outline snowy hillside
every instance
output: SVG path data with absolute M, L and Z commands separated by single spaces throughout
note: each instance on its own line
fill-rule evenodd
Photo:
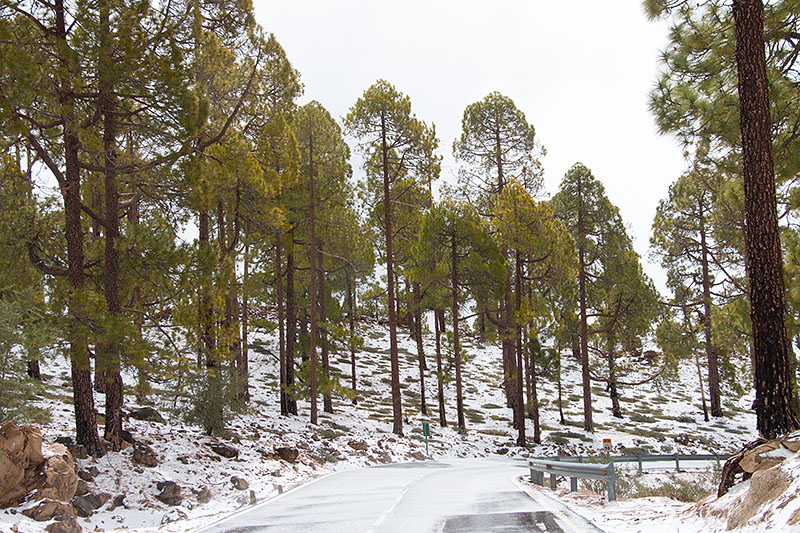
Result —
M 149 467 L 133 461 L 134 446 L 94 461 L 90 458 L 77 460 L 89 494 L 108 494 L 108 500 L 89 517 L 78 520 L 87 530 L 120 528 L 168 531 L 192 530 L 238 508 L 272 497 L 295 485 L 333 471 L 397 461 L 425 460 L 422 421 L 431 423 L 430 455 L 434 458 L 598 453 L 604 438 L 611 438 L 616 451 L 650 453 L 727 453 L 755 438 L 755 418 L 748 408 L 753 398 L 722 398 L 726 418 L 703 423 L 694 366 L 680 367 L 680 379 L 657 391 L 652 382 L 622 390 L 623 420 L 611 417 L 610 400 L 601 386 L 594 386 L 595 434 L 582 431 L 580 372 L 576 361 L 566 354 L 563 359 L 563 397 L 567 425 L 559 425 L 555 383 L 540 381 L 542 444 L 524 450 L 513 445 L 515 432 L 510 425 L 511 410 L 505 407 L 501 387 L 501 355 L 499 347 L 477 345 L 473 339 L 465 339 L 464 388 L 468 436 L 459 436 L 451 425 L 455 418 L 454 382 L 449 384 L 445 398 L 449 427 L 439 428 L 436 407 L 436 385 L 433 336 L 424 337 L 428 364 L 426 384 L 429 415 L 426 419 L 418 414 L 419 385 L 416 345 L 403 330 L 398 335 L 406 427 L 404 438 L 392 435 L 388 335 L 385 327 L 366 323 L 362 328 L 365 344 L 357 356 L 358 404 L 334 397 L 334 415 L 321 413 L 319 426 L 309 425 L 307 403 L 299 401 L 300 415 L 284 419 L 278 413 L 276 338 L 257 334 L 251 345 L 251 404 L 248 412 L 235 417 L 226 436 L 218 438 L 205 437 L 199 428 L 182 422 L 182 405 L 173 410 L 171 400 L 154 395 L 156 409 L 167 419 L 165 424 L 128 418 L 125 425 L 137 441 L 153 450 L 157 465 Z M 42 429 L 45 442 L 73 434 L 68 365 L 61 361 L 43 368 L 50 397 L 37 402 L 52 413 L 52 423 Z M 13 509 L 0 512 L 0 530 L 41 531 L 42 524 L 34 523 Z M 330 360 L 343 385 L 350 384 L 349 354 L 333 352 Z M 180 504 L 170 506 L 156 498 L 168 480 L 179 486 Z M 230 446 L 226 458 L 210 446 L 221 442 Z M 134 408 L 132 395 L 127 396 L 126 412 Z M 293 462 L 291 448 L 299 453 Z

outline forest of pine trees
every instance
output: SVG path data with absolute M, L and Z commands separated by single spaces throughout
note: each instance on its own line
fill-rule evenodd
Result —
M 509 97 L 495 91 L 466 107 L 452 151 L 458 171 L 442 177 L 442 148 L 434 125 L 413 114 L 411 98 L 383 79 L 354 96 L 348 115 L 337 119 L 316 100 L 301 105 L 302 79 L 277 40 L 256 24 L 249 2 L 113 0 L 85 3 L 3 0 L 0 13 L 0 420 L 10 416 L 50 357 L 66 357 L 70 362 L 76 441 L 94 455 L 120 450 L 125 436 L 122 413 L 126 388 L 146 403 L 153 383 L 165 383 L 190 406 L 185 416 L 210 435 L 223 431 L 231 415 L 249 403 L 249 341 L 253 331 L 277 331 L 280 411 L 263 416 L 298 416 L 298 403 L 309 406 L 311 424 L 342 402 L 359 402 L 358 319 L 384 319 L 389 331 L 393 433 L 404 432 L 397 339 L 401 331 L 416 338 L 421 414 L 436 403 L 441 426 L 446 425 L 443 378 L 456 381 L 456 428 L 466 435 L 460 341 L 465 334 L 502 346 L 502 384 L 518 446 L 540 441 L 538 382 L 560 379 L 560 358 L 574 356 L 581 364 L 583 429 L 593 431 L 592 383 L 601 384 L 611 397 L 614 416 L 621 417 L 620 390 L 643 352 L 657 345 L 664 354 L 645 369 L 652 379 L 668 379 L 681 358 L 696 362 L 706 418 L 725 416 L 724 392 L 749 388 L 755 375 L 759 431 L 767 437 L 797 428 L 793 346 L 800 345 L 800 232 L 796 225 L 799 127 L 797 79 L 800 21 L 796 0 L 774 1 L 760 20 L 753 2 L 644 2 L 651 16 L 671 15 L 676 23 L 650 103 L 660 129 L 685 142 L 689 171 L 678 177 L 654 214 L 652 253 L 667 271 L 669 296 L 660 295 L 644 269 L 619 210 L 607 196 L 601 179 L 580 162 L 571 167 L 550 199 L 543 189 L 542 147 L 533 125 Z M 771 104 L 744 82 L 737 87 L 737 67 L 769 75 Z M 744 44 L 762 34 L 753 19 L 767 25 L 766 72 L 761 72 Z M 347 383 L 331 373 L 331 356 L 337 350 L 351 358 L 351 374 Z M 435 365 L 437 398 L 425 398 L 427 365 Z M 452 376 L 443 376 L 441 338 L 453 352 Z M 421 337 L 433 326 L 437 353 L 425 353 Z M 760 131 L 746 130 L 750 115 L 758 117 Z M 771 242 L 770 255 L 761 258 L 762 238 Z M 534 435 L 526 436 L 526 418 L 533 420 Z M 353 168 L 351 148 L 363 163 Z

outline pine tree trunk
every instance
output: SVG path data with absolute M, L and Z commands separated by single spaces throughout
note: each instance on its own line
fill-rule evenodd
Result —
M 310 361 L 309 365 L 310 409 L 310 420 L 311 424 L 317 424 L 318 413 L 317 398 L 317 356 L 316 349 L 318 329 L 317 318 L 317 253 L 317 248 L 315 232 L 315 197 L 313 155 L 313 133 L 309 123 L 309 175 L 308 188 L 310 199 L 310 214 L 309 218 L 310 232 L 309 254 L 310 272 Z
M 112 451 L 120 451 L 122 444 L 122 423 L 121 408 L 123 401 L 123 386 L 120 368 L 121 345 L 118 335 L 116 322 L 121 319 L 121 306 L 119 296 L 119 254 L 114 244 L 119 234 L 119 188 L 117 178 L 117 153 L 116 149 L 117 123 L 113 93 L 113 86 L 109 79 L 112 70 L 110 49 L 112 45 L 108 40 L 110 36 L 110 10 L 107 2 L 101 2 L 100 21 L 103 37 L 102 48 L 106 51 L 101 59 L 100 84 L 100 104 L 103 117 L 104 175 L 105 193 L 105 233 L 104 274 L 104 294 L 108 313 L 113 331 L 106 332 L 102 350 L 98 348 L 98 357 L 104 357 L 106 409 L 104 438 L 109 444 Z
M 746 246 L 749 268 L 747 272 L 750 284 L 750 308 L 755 356 L 754 372 L 756 395 L 754 405 L 759 433 L 766 438 L 773 438 L 800 428 L 800 422 L 795 414 L 796 400 L 789 356 L 790 348 L 785 325 L 785 298 L 781 248 L 779 239 L 776 206 L 776 196 L 770 134 L 771 128 L 763 30 L 763 5 L 761 0 L 734 0 L 733 9 L 736 31 L 736 56 L 741 127 L 746 220 Z
M 444 318 L 444 310 L 434 310 L 435 339 L 437 375 L 437 384 L 438 388 L 437 395 L 440 427 L 447 427 L 444 396 L 443 374 L 441 352 L 441 344 L 440 339 L 443 328 Z
M 451 243 L 452 279 L 451 281 L 452 297 L 453 331 L 453 346 L 455 365 L 458 433 L 462 435 L 466 435 L 466 430 L 463 403 L 462 383 L 461 376 L 461 361 L 459 341 L 459 320 L 458 315 L 459 311 L 458 296 L 458 263 L 455 236 L 451 236 Z
M 284 296 L 284 291 L 282 267 L 282 235 L 279 229 L 276 232 L 275 258 L 276 272 L 275 276 L 279 338 L 279 382 L 280 380 L 279 394 L 280 412 L 282 416 L 289 416 L 288 403 L 286 391 L 287 379 L 286 346 Z
M 717 417 L 723 416 L 721 406 L 718 362 L 716 348 L 712 342 L 711 301 L 711 287 L 709 271 L 708 250 L 705 226 L 705 211 L 702 198 L 698 201 L 699 215 L 699 227 L 701 250 L 702 282 L 703 294 L 703 322 L 709 377 L 708 381 L 709 387 L 709 395 L 711 406 L 711 415 Z
M 391 382 L 393 421 L 393 433 L 399 436 L 403 436 L 403 429 L 402 402 L 399 377 L 399 359 L 397 341 L 397 312 L 395 300 L 395 283 L 392 247 L 391 200 L 388 157 L 390 148 L 387 146 L 385 117 L 382 113 L 381 118 L 382 150 L 383 192 L 386 255 L 388 310 L 389 316 L 390 346 Z
M 323 411 L 327 413 L 334 413 L 333 409 L 331 389 L 331 379 L 329 357 L 329 350 L 327 316 L 327 300 L 326 275 L 323 264 L 323 244 L 321 241 L 318 246 L 319 250 L 319 296 L 318 300 L 319 310 L 319 320 L 322 325 L 320 329 L 320 339 L 322 360 L 322 364 L 326 382 L 326 386 L 323 392 Z
M 250 257 L 249 242 L 247 242 L 244 249 L 242 290 L 241 323 L 242 336 L 241 347 L 241 362 L 239 375 L 241 380 L 242 392 L 241 400 L 247 402 L 250 400 L 249 385 L 249 302 L 249 293 L 248 289 L 249 283 L 249 265 Z
M 514 305 L 516 322 L 514 330 L 516 358 L 516 371 L 514 375 L 515 393 L 515 402 L 514 419 L 518 430 L 517 441 L 517 446 L 526 447 L 524 390 L 523 383 L 523 373 L 524 369 L 523 362 L 522 337 L 522 328 L 518 318 L 521 310 L 522 294 L 522 264 L 520 251 L 515 250 L 515 303 Z
M 538 340 L 538 337 L 534 335 L 532 331 L 529 332 L 529 345 L 530 371 L 532 387 L 531 401 L 532 407 L 532 417 L 534 424 L 534 432 L 533 439 L 536 444 L 541 444 L 541 434 L 540 415 L 538 401 L 537 381 L 536 360 L 534 349 L 534 341 Z
M 558 397 L 559 421 L 562 426 L 566 423 L 563 410 L 562 376 L 561 371 L 561 352 L 560 347 L 556 346 L 557 354 L 557 385 Z
M 609 340 L 608 345 L 608 353 L 607 357 L 609 373 L 609 391 L 612 404 L 612 415 L 617 418 L 623 418 L 620 405 L 616 379 L 615 356 L 615 343 L 613 340 Z
M 200 273 L 199 304 L 199 314 L 201 334 L 200 347 L 198 354 L 198 366 L 206 365 L 208 367 L 216 367 L 216 357 L 215 353 L 216 345 L 213 328 L 213 318 L 214 314 L 211 293 L 212 274 L 211 269 L 212 253 L 210 242 L 210 217 L 206 209 L 201 209 L 198 220 L 200 263 L 199 267 Z
M 584 419 L 584 431 L 594 432 L 592 412 L 591 383 L 589 369 L 588 342 L 587 309 L 586 272 L 585 250 L 583 243 L 585 236 L 583 216 L 583 191 L 579 189 L 579 200 L 581 204 L 578 210 L 578 241 L 579 273 L 580 349 L 582 372 Z
M 355 346 L 355 328 L 354 305 L 354 299 L 353 294 L 355 289 L 352 287 L 352 283 L 349 271 L 346 271 L 346 285 L 348 304 L 348 316 L 350 336 L 349 346 L 350 350 L 351 374 L 351 384 L 353 395 L 352 404 L 357 406 L 357 384 L 356 369 Z
M 420 288 L 418 282 L 413 282 L 414 311 L 415 337 L 417 347 L 419 368 L 420 396 L 420 413 L 427 416 L 424 372 L 426 368 L 422 334 L 422 318 L 421 307 Z
M 59 58 L 62 70 L 59 95 L 60 112 L 63 123 L 64 150 L 63 155 L 65 167 L 64 177 L 66 182 L 63 190 L 68 269 L 67 279 L 70 285 L 68 300 L 69 318 L 68 333 L 76 428 L 76 443 L 85 447 L 90 455 L 102 455 L 104 451 L 98 434 L 91 381 L 87 334 L 79 319 L 84 313 L 81 302 L 85 283 L 83 236 L 81 224 L 81 184 L 78 152 L 79 142 L 71 75 L 74 69 L 69 58 L 71 51 L 67 42 L 66 10 L 63 0 L 54 0 L 56 19 L 56 35 Z
M 289 245 L 287 251 L 287 270 L 286 319 L 287 323 L 286 336 L 286 382 L 287 390 L 291 390 L 294 385 L 295 350 L 297 331 L 296 302 L 294 286 L 294 273 L 295 269 L 294 260 L 294 230 L 293 226 L 289 233 Z M 288 413 L 298 415 L 297 403 L 296 399 L 291 394 L 287 394 L 287 399 Z

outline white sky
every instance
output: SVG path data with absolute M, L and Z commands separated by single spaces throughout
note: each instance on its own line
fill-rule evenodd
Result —
M 547 193 L 553 194 L 565 172 L 577 161 L 584 162 L 605 185 L 610 200 L 619 207 L 647 270 L 663 291 L 664 273 L 647 258 L 650 228 L 658 201 L 666 195 L 669 184 L 685 169 L 681 148 L 672 138 L 659 136 L 647 107 L 648 93 L 657 78 L 659 53 L 666 45 L 666 23 L 647 21 L 639 0 L 424 0 L 329 0 L 254 0 L 257 21 L 268 31 L 274 33 L 300 75 L 306 91 L 301 101 L 317 100 L 340 119 L 374 81 L 383 77 L 412 99 L 412 110 L 421 120 L 435 124 L 441 143 L 444 179 L 453 179 L 452 141 L 459 135 L 464 107 L 496 90 L 512 98 L 536 129 L 537 136 L 548 152 L 543 161 Z

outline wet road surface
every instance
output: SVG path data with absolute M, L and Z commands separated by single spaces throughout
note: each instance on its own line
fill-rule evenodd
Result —
M 434 532 L 438 533 L 495 532 L 538 532 L 569 533 L 588 530 L 567 515 L 552 508 L 546 509 L 517 486 L 513 480 L 527 473 L 526 463 L 506 460 L 454 460 L 395 464 L 336 473 L 302 486 L 203 530 L 209 533 L 304 532 L 359 532 Z

